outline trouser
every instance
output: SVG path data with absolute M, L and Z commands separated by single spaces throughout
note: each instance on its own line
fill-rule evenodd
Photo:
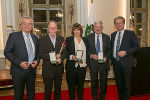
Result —
M 24 96 L 24 91 L 26 85 L 27 93 L 27 100 L 35 100 L 35 76 L 36 76 L 35 72 L 29 71 L 33 69 L 31 67 L 31 69 L 21 70 L 16 70 L 12 76 L 14 89 L 14 100 L 23 100 Z
M 62 75 L 54 75 L 56 76 L 52 79 L 48 78 L 43 78 L 44 85 L 45 91 L 45 93 L 44 100 L 51 100 L 51 96 L 53 85 L 54 83 L 54 100 L 61 100 L 61 87 L 62 79 Z
M 121 63 L 116 61 L 116 62 L 113 68 L 114 70 L 115 78 L 118 92 L 119 100 L 129 100 L 131 88 L 130 89 L 131 79 L 132 68 L 124 68 L 121 64 Z
M 105 98 L 107 90 L 107 81 L 108 71 L 105 65 L 106 64 L 99 64 L 96 66 L 90 66 L 91 80 L 91 90 L 93 98 L 93 100 L 98 100 L 98 96 L 99 86 L 98 73 L 100 73 L 100 91 L 99 96 L 100 100 L 105 100 Z
M 86 68 L 81 67 L 83 68 L 78 67 L 76 69 L 75 67 L 73 71 L 66 71 L 66 76 L 68 85 L 69 93 L 69 99 L 71 100 L 75 100 L 75 94 L 77 88 L 77 94 L 78 100 L 83 100 L 83 94 L 84 84 L 86 72 Z

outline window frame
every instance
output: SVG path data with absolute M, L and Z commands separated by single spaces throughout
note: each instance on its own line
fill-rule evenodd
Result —
M 46 0 L 46 4 L 33 4 L 33 0 L 28 0 L 29 2 L 29 16 L 33 18 L 33 24 L 40 25 L 44 25 L 49 23 L 50 19 L 50 13 L 49 12 L 51 8 L 62 9 L 63 15 L 62 22 L 56 22 L 56 24 L 61 24 L 62 28 L 62 33 L 61 34 L 64 38 L 66 35 L 66 30 L 65 15 L 65 0 L 62 0 L 62 5 L 51 5 L 49 4 L 49 0 Z M 46 22 L 34 22 L 33 13 L 33 9 L 39 9 L 37 8 L 46 9 L 46 20 L 47 18 Z
M 139 42 L 141 46 L 141 47 L 146 46 L 147 46 L 148 42 L 148 5 L 147 4 L 148 4 L 148 0 L 145 0 L 146 2 L 143 2 L 144 0 L 141 1 L 144 3 L 145 3 L 146 7 L 144 8 L 137 8 L 136 4 L 137 6 L 137 0 L 130 0 L 130 16 L 131 14 L 130 23 L 130 27 L 132 30 L 132 26 L 131 28 L 132 24 L 134 28 L 133 29 L 137 35 L 137 33 L 138 33 L 136 29 L 137 29 L 137 25 L 139 25 L 144 26 L 141 28 L 146 29 L 141 32 L 141 36 L 137 36 L 139 40 Z M 145 14 L 145 19 L 146 17 L 145 22 L 136 22 L 137 20 L 137 13 Z M 132 18 L 132 12 L 134 14 L 134 18 Z M 132 23 L 131 20 L 135 21 Z M 134 7 L 131 7 L 132 6 Z

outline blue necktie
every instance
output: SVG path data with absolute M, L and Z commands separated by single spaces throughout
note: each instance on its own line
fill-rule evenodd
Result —
M 121 32 L 119 32 L 119 33 L 116 46 L 116 60 L 119 61 L 120 59 L 119 55 L 118 54 L 120 47 L 120 36 Z
M 30 34 L 26 34 L 27 38 L 27 42 L 26 40 L 27 45 L 28 55 L 28 62 L 31 64 L 34 58 L 34 54 L 32 46 L 30 39 Z
M 96 53 L 98 54 L 100 51 L 100 46 L 99 35 L 97 35 L 97 39 L 96 48 Z

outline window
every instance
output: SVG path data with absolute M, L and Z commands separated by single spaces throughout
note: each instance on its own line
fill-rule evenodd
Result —
M 66 36 L 64 35 L 65 31 L 65 20 L 64 22 L 65 15 L 64 11 L 65 7 L 65 0 L 29 0 L 30 11 L 30 15 L 33 19 L 34 23 L 34 27 L 33 32 L 39 36 L 40 37 L 47 34 L 47 26 L 49 21 L 55 21 L 57 23 L 58 27 L 58 34 L 62 36 Z
M 130 12 L 131 12 L 130 16 L 131 14 L 130 19 L 130 28 L 134 30 L 135 31 L 138 38 L 139 42 L 141 46 L 147 46 L 148 41 L 147 38 L 147 33 L 148 35 L 147 30 L 147 23 L 148 9 L 147 10 L 148 6 L 148 0 L 130 0 Z

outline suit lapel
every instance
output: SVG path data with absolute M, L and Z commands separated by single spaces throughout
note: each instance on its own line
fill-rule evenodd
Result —
M 112 46 L 114 47 L 115 40 L 117 32 L 117 30 L 114 34 L 114 36 L 113 34 L 111 40 L 112 38 L 111 42 L 112 40 Z
M 127 35 L 127 33 L 125 29 L 122 39 L 120 46 L 120 50 L 124 44 L 126 40 L 125 37 L 129 37 L 125 35 Z
M 36 45 L 36 41 L 32 33 L 31 35 L 34 45 Z
M 56 37 L 55 48 L 59 46 L 59 38 L 56 34 Z
M 94 51 L 96 54 L 96 50 L 95 39 L 95 33 L 93 33 L 92 37 L 91 35 L 91 40 L 93 41 L 91 41 L 93 45 Z
M 69 43 L 73 45 L 71 45 L 72 47 L 73 53 L 75 56 L 75 46 L 74 37 L 72 35 L 71 39 L 71 43 Z
M 104 50 L 104 48 L 106 44 L 105 45 L 106 41 L 105 43 L 105 38 L 103 34 L 104 33 L 100 33 L 102 34 L 102 48 L 100 49 Z
M 26 53 L 28 55 L 27 49 L 23 35 L 22 31 L 20 31 L 19 36 L 20 41 L 19 39 L 19 41 L 21 45 L 22 48 L 25 48 L 22 50 L 26 50 L 22 52 Z
M 54 49 L 55 49 L 51 40 L 50 39 L 49 35 L 47 35 L 46 38 L 46 43 L 48 43 L 48 46 L 53 49 L 51 50 L 54 51 Z
M 35 47 L 37 47 L 37 43 L 35 38 L 32 33 L 31 35 L 34 45 L 35 50 L 35 54 L 37 52 L 37 48 Z

